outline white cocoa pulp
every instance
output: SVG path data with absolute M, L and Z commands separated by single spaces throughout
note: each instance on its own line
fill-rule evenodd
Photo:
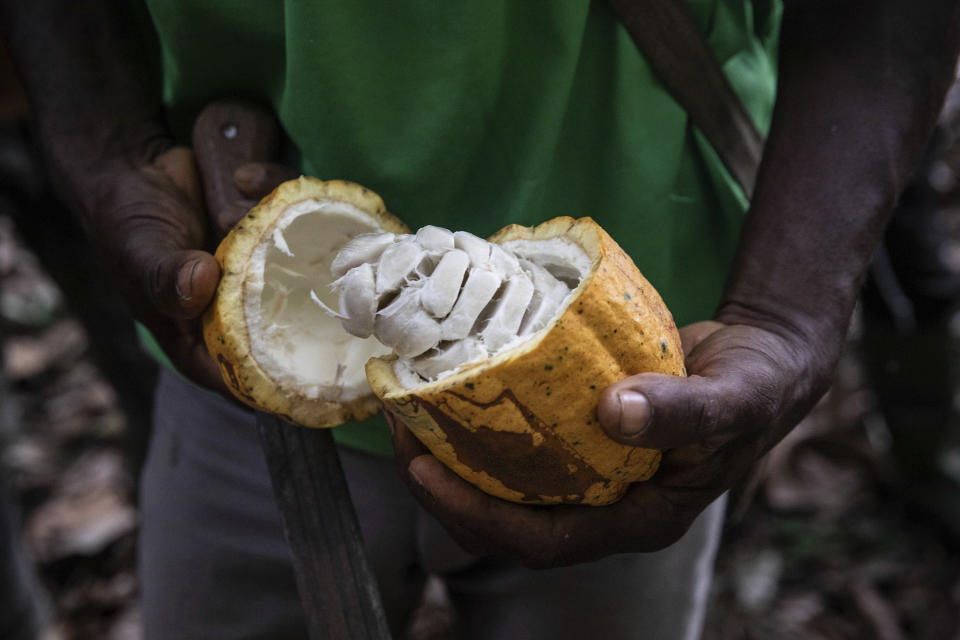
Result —
M 348 402 L 370 393 L 363 368 L 369 358 L 390 352 L 374 339 L 359 340 L 344 334 L 335 320 L 320 312 L 314 302 L 336 303 L 336 297 L 324 287 L 316 290 L 316 281 L 331 269 L 331 260 L 348 240 L 380 228 L 377 220 L 354 206 L 342 202 L 308 199 L 287 207 L 274 224 L 268 242 L 259 243 L 251 255 L 244 284 L 244 317 L 249 328 L 251 354 L 269 376 L 286 388 L 296 389 L 307 398 Z M 348 291 L 367 288 L 361 274 L 353 276 L 355 282 Z M 351 294 L 344 300 L 357 302 L 365 298 Z M 348 312 L 357 316 L 363 313 L 351 307 Z
M 535 335 L 561 313 L 572 291 L 590 269 L 590 259 L 579 246 L 561 237 L 547 240 L 513 240 L 498 246 L 464 231 L 453 232 L 436 226 L 425 226 L 415 234 L 371 233 L 360 235 L 344 245 L 331 263 L 334 290 L 339 293 L 339 313 L 334 312 L 347 332 L 362 339 L 372 336 L 399 355 L 398 375 L 407 387 L 438 379 L 465 364 L 490 357 Z M 315 294 L 314 300 L 328 309 Z

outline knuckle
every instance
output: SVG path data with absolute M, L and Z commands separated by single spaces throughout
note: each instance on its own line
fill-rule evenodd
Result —
M 698 440 L 702 441 L 710 439 L 720 431 L 725 430 L 727 421 L 727 413 L 725 401 L 726 395 L 714 393 L 708 393 L 703 396 L 699 404 L 698 414 L 694 422 L 695 435 Z
M 142 275 L 144 288 L 150 301 L 156 306 L 160 305 L 164 297 L 166 287 L 165 278 L 165 271 L 163 261 L 158 258 L 152 258 L 147 260 L 143 267 Z
M 561 562 L 561 558 L 556 551 L 545 546 L 537 549 L 531 550 L 519 557 L 520 562 L 527 568 L 537 570 L 543 570 L 562 566 L 567 563 Z
M 777 419 L 782 402 L 780 385 L 776 376 L 769 372 L 761 372 L 751 386 L 743 418 L 744 422 L 753 426 L 755 430 L 765 430 Z
M 748 433 L 760 433 L 766 431 L 777 421 L 783 401 L 783 387 L 780 374 L 769 367 L 756 366 L 747 371 L 742 371 L 729 379 L 727 388 L 721 396 L 730 400 L 724 402 L 722 411 L 718 411 L 711 417 L 716 421 L 714 425 L 716 434 L 737 435 Z

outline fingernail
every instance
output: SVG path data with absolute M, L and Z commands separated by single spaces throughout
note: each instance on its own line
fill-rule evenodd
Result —
M 408 467 L 408 472 L 412 478 L 420 488 L 425 490 L 424 484 L 422 479 L 418 476 L 414 468 L 414 465 L 411 463 Z
M 652 409 L 646 396 L 639 392 L 626 390 L 617 394 L 620 406 L 620 416 L 619 425 L 621 433 L 625 436 L 632 437 L 639 435 L 649 424 L 652 416 Z
M 176 292 L 181 301 L 188 302 L 193 298 L 193 281 L 195 273 L 199 265 L 199 261 L 195 260 L 180 267 L 177 275 L 177 279 L 175 284 Z
M 432 492 L 426 487 L 421 477 L 416 472 L 415 468 L 417 457 L 408 465 L 408 472 L 410 476 L 416 484 L 420 491 L 431 500 L 435 502 L 436 499 Z

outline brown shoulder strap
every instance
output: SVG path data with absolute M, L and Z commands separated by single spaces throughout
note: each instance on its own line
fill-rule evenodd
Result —
M 611 6 L 658 77 L 715 149 L 725 166 L 749 197 L 752 193 L 763 147 L 763 138 L 730 85 L 698 26 L 680 0 L 608 0 Z

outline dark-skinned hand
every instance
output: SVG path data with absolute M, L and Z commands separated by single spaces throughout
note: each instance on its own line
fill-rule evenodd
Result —
M 886 219 L 930 131 L 947 87 L 954 79 L 960 40 L 958 0 L 906 3 L 895 0 L 849 0 L 845 2 L 785 2 L 780 34 L 778 97 L 754 191 L 715 321 L 682 328 L 689 378 L 640 373 L 606 388 L 598 407 L 598 419 L 608 436 L 620 442 L 665 450 L 660 470 L 650 481 L 633 485 L 620 502 L 606 507 L 530 507 L 494 499 L 468 485 L 429 455 L 401 425 L 395 426 L 395 444 L 404 477 L 420 500 L 469 551 L 513 556 L 531 567 L 548 567 L 582 562 L 620 552 L 660 550 L 677 540 L 708 505 L 745 475 L 752 465 L 797 423 L 825 390 L 843 342 L 864 273 L 881 236 Z
M 700 322 L 681 329 L 690 378 L 681 378 L 649 373 L 629 377 L 606 388 L 598 408 L 599 420 L 608 436 L 622 443 L 665 450 L 660 469 L 650 481 L 632 485 L 621 501 L 606 507 L 568 506 L 524 506 L 488 496 L 460 478 L 432 456 L 396 418 L 391 416 L 396 452 L 403 476 L 418 499 L 448 530 L 464 548 L 479 555 L 506 555 L 536 569 L 591 561 L 614 553 L 655 551 L 674 543 L 690 526 L 699 513 L 747 473 L 756 460 L 790 430 L 824 390 L 805 383 L 817 357 L 785 334 L 747 325 Z
M 94 213 L 87 216 L 91 240 L 104 256 L 136 318 L 148 328 L 178 370 L 194 382 L 232 399 L 203 343 L 200 318 L 213 297 L 220 277 L 220 268 L 212 253 L 217 243 L 254 203 L 285 179 L 296 175 L 291 170 L 269 163 L 253 163 L 239 167 L 233 179 L 243 198 L 208 216 L 199 177 L 191 151 L 184 147 L 173 147 L 161 153 L 151 162 L 143 166 L 110 172 L 100 176 L 89 206 Z

